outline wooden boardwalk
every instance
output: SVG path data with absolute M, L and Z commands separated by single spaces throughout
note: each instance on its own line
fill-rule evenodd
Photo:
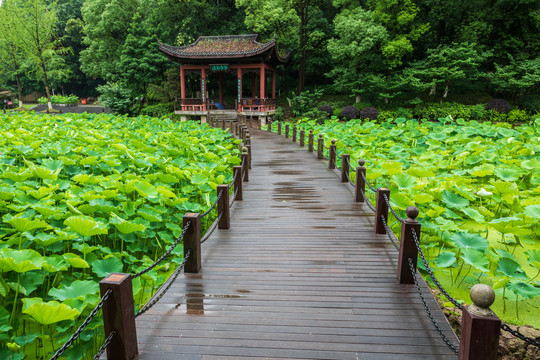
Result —
M 314 155 L 285 138 L 260 131 L 253 131 L 253 167 L 249 175 L 249 183 L 244 183 L 244 201 L 236 203 L 232 209 L 231 229 L 217 230 L 202 246 L 202 271 L 198 274 L 181 274 L 166 295 L 149 311 L 136 320 L 140 359 L 284 359 L 356 359 L 360 360 L 413 359 L 457 359 L 437 333 L 427 316 L 414 285 L 399 285 L 396 280 L 397 253 L 386 236 L 373 234 L 373 214 L 365 205 L 354 202 L 352 187 L 340 182 L 336 171 L 326 169 L 328 163 L 316 160 Z M 422 286 L 437 320 L 448 337 L 457 344 L 457 339 L 422 280 Z

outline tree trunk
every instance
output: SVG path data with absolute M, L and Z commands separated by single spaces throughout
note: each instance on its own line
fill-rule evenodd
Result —
M 47 100 L 48 106 L 48 112 L 51 112 L 53 108 L 52 109 L 52 105 L 50 93 L 48 82 L 47 74 L 45 65 L 43 61 L 43 59 L 41 59 L 41 65 L 43 73 L 43 79 L 45 87 Z
M 299 11 L 300 19 L 299 39 L 300 41 L 300 60 L 298 78 L 298 95 L 304 90 L 305 78 L 306 56 L 306 32 L 307 14 L 308 6 L 307 2 L 301 2 Z
M 22 88 L 21 84 L 20 77 L 19 75 L 16 75 L 16 79 L 18 91 L 18 93 L 19 107 L 23 108 L 22 93 Z

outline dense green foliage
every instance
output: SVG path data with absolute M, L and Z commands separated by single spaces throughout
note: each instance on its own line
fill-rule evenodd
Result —
M 58 349 L 99 301 L 98 282 L 110 272 L 134 273 L 153 263 L 182 231 L 182 218 L 185 212 L 202 212 L 214 201 L 217 184 L 231 182 L 232 166 L 239 163 L 237 146 L 225 131 L 196 125 L 191 122 L 173 123 L 170 119 L 143 117 L 133 118 L 108 115 L 66 115 L 51 117 L 26 113 L 22 115 L 0 115 L 1 150 L 0 157 L 0 206 L 2 217 L 0 224 L 0 319 L 0 359 L 21 359 L 26 354 L 33 358 L 49 357 L 53 348 Z M 178 246 L 169 260 L 133 282 L 136 305 L 140 306 L 181 261 L 182 247 Z M 102 341 L 101 322 L 99 316 L 82 335 L 78 345 L 69 350 L 68 357 L 80 359 L 86 352 L 93 354 Z
M 54 104 L 77 104 L 79 100 L 78 96 L 73 95 L 67 96 L 58 95 L 55 95 L 51 96 L 51 102 Z M 38 102 L 43 104 L 47 103 L 47 98 L 43 97 L 38 99 Z
M 358 159 L 365 159 L 368 179 L 373 187 L 386 187 L 391 190 L 390 202 L 401 216 L 405 218 L 404 209 L 415 204 L 420 210 L 419 219 L 422 225 L 421 243 L 425 253 L 429 255 L 429 261 L 446 288 L 457 298 L 469 302 L 468 291 L 473 284 L 480 282 L 492 285 L 498 294 L 494 308 L 499 316 L 507 321 L 530 324 L 540 327 L 536 309 L 540 303 L 540 164 L 537 153 L 540 148 L 540 119 L 534 123 L 513 128 L 506 124 L 479 123 L 475 121 L 420 122 L 403 118 L 379 123 L 354 120 L 344 123 L 330 121 L 318 126 L 315 121 L 306 118 L 299 123 L 300 129 L 313 129 L 315 133 L 324 133 L 327 147 L 332 139 L 337 139 L 338 154 L 349 153 L 354 169 Z M 390 225 L 399 237 L 399 223 L 391 219 Z M 515 301 L 515 306 L 507 306 L 508 301 Z
M 540 22 L 537 2 L 525 0 L 506 0 L 444 3 L 430 0 L 389 1 L 385 0 L 283 1 L 229 0 L 225 1 L 131 0 L 106 1 L 102 0 L 32 1 L 32 5 L 48 16 L 39 18 L 26 15 L 25 23 L 42 23 L 49 45 L 42 54 L 47 70 L 31 65 L 39 63 L 39 54 L 30 55 L 29 38 L 15 16 L 1 16 L 9 21 L 0 24 L 0 65 L 0 87 L 16 88 L 19 84 L 25 94 L 40 87 L 35 81 L 47 73 L 49 85 L 81 96 L 98 95 L 97 86 L 105 83 L 116 84 L 130 91 L 130 101 L 142 97 L 158 102 L 171 102 L 179 92 L 178 82 L 172 81 L 171 69 L 178 70 L 158 51 L 158 41 L 175 45 L 187 45 L 201 35 L 223 35 L 255 32 L 261 34 L 261 41 L 267 41 L 275 36 L 279 47 L 291 54 L 291 61 L 280 69 L 278 85 L 286 95 L 295 89 L 322 89 L 327 93 L 345 94 L 350 104 L 356 95 L 378 107 L 382 104 L 415 105 L 421 102 L 455 101 L 463 103 L 485 103 L 492 97 L 502 98 L 529 111 L 538 111 L 540 107 L 540 58 L 537 51 L 540 46 Z M 5 0 L 0 7 L 6 14 L 31 9 L 29 0 Z

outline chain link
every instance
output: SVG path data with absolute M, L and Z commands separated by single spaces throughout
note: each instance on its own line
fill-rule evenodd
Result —
M 207 215 L 215 208 L 223 193 L 223 189 L 222 191 L 220 191 L 215 201 L 211 207 L 210 209 L 209 209 L 200 216 L 201 219 Z
M 371 202 L 366 196 L 364 192 L 365 191 L 360 190 L 361 193 L 365 203 L 373 212 L 376 212 L 376 210 L 374 206 Z
M 235 172 L 235 173 L 232 180 L 230 184 L 228 184 L 228 187 L 229 189 L 233 187 L 236 180 L 239 172 Z
M 435 276 L 429 265 L 421 248 L 417 234 L 415 229 L 411 229 L 413 237 L 413 239 L 426 270 L 434 282 L 437 287 L 450 302 L 459 309 L 463 309 L 463 306 L 459 302 L 449 295 L 447 291 L 443 287 Z
M 508 325 L 503 323 L 502 325 L 501 323 L 501 329 L 506 331 L 510 333 L 514 336 L 532 345 L 540 348 L 540 342 L 537 341 L 523 334 L 518 331 L 511 329 Z
M 54 355 L 50 360 L 55 360 L 59 358 L 73 343 L 80 335 L 96 315 L 99 310 L 101 309 L 105 302 L 109 297 L 113 290 L 108 289 L 103 296 L 100 301 L 93 310 L 92 310 L 90 314 L 74 333 L 64 344 Z
M 191 223 L 189 220 L 188 222 L 183 229 L 182 232 L 169 249 L 157 260 L 150 266 L 136 274 L 132 276 L 132 280 L 140 276 L 145 274 L 154 268 L 166 258 L 178 244 L 185 234 Z
M 212 224 L 205 234 L 203 238 L 201 238 L 201 244 L 205 242 L 211 235 L 214 232 L 218 225 L 223 215 L 223 211 L 218 217 Z
M 370 185 L 363 172 L 361 172 L 361 175 L 365 183 L 372 192 L 377 192 L 377 190 L 375 189 Z
M 399 251 L 399 247 L 397 244 L 399 241 L 393 232 L 387 224 L 385 217 L 381 215 L 381 219 L 387 235 L 395 248 L 395 249 Z
M 440 335 L 443 340 L 454 353 L 455 355 L 459 355 L 459 348 L 452 344 L 448 338 L 444 334 L 440 328 L 437 322 L 434 318 L 430 310 L 424 297 L 420 287 L 416 276 L 416 272 L 411 258 L 408 258 L 409 267 L 411 271 L 418 293 L 420 297 L 424 307 L 428 315 L 436 330 Z
M 403 219 L 396 213 L 392 207 L 386 194 L 384 193 L 383 192 L 383 197 L 389 209 L 394 216 L 399 222 L 403 222 Z
M 237 188 L 234 192 L 234 194 L 229 203 L 229 208 L 231 208 L 235 201 L 238 193 L 238 189 Z
M 93 360 L 99 360 L 99 359 L 106 349 L 112 340 L 114 336 L 115 334 L 116 336 L 116 331 L 112 331 L 104 342 L 104 343 L 100 348 L 96 354 L 93 358 Z
M 164 295 L 169 289 L 172 285 L 178 276 L 180 272 L 184 267 L 191 254 L 191 250 L 188 251 L 183 261 L 173 273 L 166 281 L 142 308 L 135 314 L 135 318 L 136 318 L 143 314 L 155 305 Z M 168 283 L 165 287 L 165 284 L 168 280 Z

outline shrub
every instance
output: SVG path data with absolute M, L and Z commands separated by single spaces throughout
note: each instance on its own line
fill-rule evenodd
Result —
M 116 83 L 109 83 L 100 86 L 96 89 L 102 94 L 99 98 L 99 100 L 103 106 L 112 110 L 117 113 L 124 114 L 128 113 L 132 103 L 132 95 L 130 90 L 125 88 L 119 83 L 115 82 Z
M 314 90 L 312 94 L 310 91 L 304 91 L 298 95 L 292 94 L 291 98 L 288 99 L 291 105 L 291 111 L 294 116 L 303 116 L 307 112 L 315 107 L 315 105 L 322 95 L 322 90 Z
M 346 119 L 349 120 L 354 119 L 358 119 L 360 114 L 360 110 L 357 107 L 353 106 L 347 106 L 343 108 L 341 112 L 341 117 Z
M 173 105 L 170 103 L 162 103 L 164 104 L 148 105 L 144 106 L 140 111 L 139 114 L 141 115 L 145 115 L 153 117 L 161 117 L 167 115 L 173 111 Z
M 506 121 L 510 123 L 525 123 L 529 122 L 531 118 L 527 112 L 528 111 L 517 109 L 515 109 L 508 112 Z
M 379 111 L 374 107 L 366 107 L 362 109 L 360 113 L 360 118 L 363 119 L 376 120 L 379 114 Z
M 323 105 L 318 108 L 318 111 L 322 112 L 326 112 L 328 115 L 328 117 L 331 117 L 333 115 L 334 111 L 333 107 L 329 105 Z
M 275 114 L 272 117 L 273 121 L 279 121 L 283 120 L 285 112 L 284 108 L 280 107 L 277 107 L 276 110 Z
M 510 110 L 510 106 L 509 102 L 503 99 L 491 99 L 485 107 L 485 110 L 494 110 L 500 113 L 507 114 Z
M 54 95 L 52 96 L 51 97 L 51 103 L 54 104 L 77 104 L 80 98 L 74 95 L 65 96 L 59 95 Z M 47 98 L 45 97 L 41 97 L 38 99 L 38 103 L 45 104 L 47 103 Z

